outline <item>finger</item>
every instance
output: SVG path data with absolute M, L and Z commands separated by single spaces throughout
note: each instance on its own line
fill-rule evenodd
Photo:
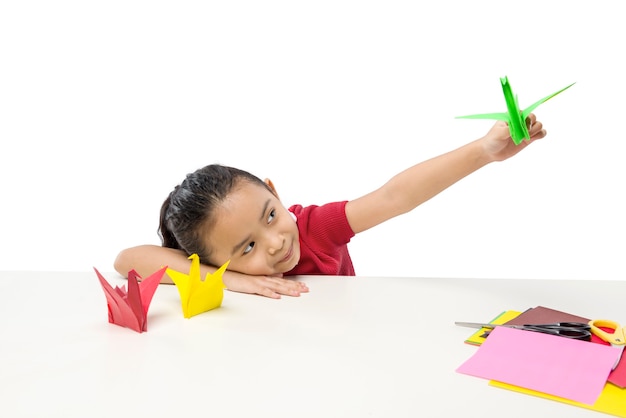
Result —
M 535 121 L 531 127 L 529 127 L 529 131 L 530 135 L 532 135 L 542 130 L 543 128 L 543 124 L 539 121 Z
M 251 293 L 270 298 L 276 299 L 280 299 L 281 295 L 280 294 L 275 292 L 269 288 L 267 287 L 260 286 L 254 289 L 244 290 L 246 291 L 238 290 L 226 289 L 226 290 L 237 293 L 244 293 L 249 294 Z
M 544 129 L 540 130 L 542 131 L 537 132 L 531 136 L 531 140 L 534 140 L 543 138 L 547 135 L 547 131 Z
M 302 291 L 308 291 L 308 287 L 305 282 L 301 282 L 293 279 L 275 278 L 277 279 L 273 280 L 276 284 L 285 286 L 292 289 L 296 289 Z
M 273 280 L 269 280 L 269 283 L 267 283 L 267 287 L 273 291 L 279 294 L 291 296 L 300 296 L 301 293 L 308 292 L 308 288 L 304 284 L 292 280 L 282 279 L 275 279 Z
M 281 297 L 282 296 L 278 293 L 268 288 L 263 288 L 256 294 L 270 298 L 276 299 L 280 299 Z

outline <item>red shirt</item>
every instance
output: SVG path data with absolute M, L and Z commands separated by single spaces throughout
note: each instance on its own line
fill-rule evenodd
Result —
M 300 260 L 296 267 L 284 275 L 328 275 L 355 276 L 355 272 L 347 245 L 351 239 L 355 235 L 348 222 L 345 212 L 345 206 L 348 201 L 330 203 L 320 206 L 315 205 L 304 207 L 300 205 L 293 205 L 288 209 L 296 215 L 299 233 L 300 249 Z

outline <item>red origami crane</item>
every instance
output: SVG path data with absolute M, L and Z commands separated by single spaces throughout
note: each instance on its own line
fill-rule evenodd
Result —
M 141 278 L 135 270 L 131 270 L 128 275 L 128 291 L 125 290 L 125 286 L 113 288 L 94 266 L 94 269 L 104 290 L 107 301 L 108 309 L 108 319 L 110 323 L 129 328 L 141 333 L 147 331 L 147 312 L 151 301 L 161 279 L 167 268 L 167 265 L 147 278 L 139 282 L 137 277 Z

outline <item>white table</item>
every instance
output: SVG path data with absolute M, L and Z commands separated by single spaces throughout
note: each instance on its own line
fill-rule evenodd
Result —
M 604 317 L 626 322 L 626 281 L 481 280 L 467 279 L 303 276 L 311 291 L 298 298 L 271 299 L 226 291 L 221 308 L 185 320 L 176 287 L 167 284 L 158 287 L 148 313 L 148 332 L 142 334 L 108 323 L 105 297 L 94 271 L 81 273 L 0 272 L 0 380 L 0 417 L 29 417 L 253 417 L 455 417 L 604 416 L 597 412 L 489 386 L 488 381 L 454 372 L 477 348 L 463 343 L 473 330 L 455 326 L 453 321 L 487 321 L 506 309 L 521 310 L 540 305 L 587 317 Z M 116 273 L 103 273 L 112 285 L 126 283 Z

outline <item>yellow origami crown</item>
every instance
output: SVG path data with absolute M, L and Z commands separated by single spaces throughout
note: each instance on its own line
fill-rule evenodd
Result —
M 185 274 L 168 268 L 166 272 L 173 281 L 178 289 L 180 296 L 184 318 L 188 318 L 203 313 L 221 306 L 225 286 L 222 279 L 223 274 L 229 263 L 228 261 L 213 273 L 208 273 L 203 281 L 201 278 L 199 258 L 197 254 L 193 254 L 188 258 L 192 260 L 189 274 Z

